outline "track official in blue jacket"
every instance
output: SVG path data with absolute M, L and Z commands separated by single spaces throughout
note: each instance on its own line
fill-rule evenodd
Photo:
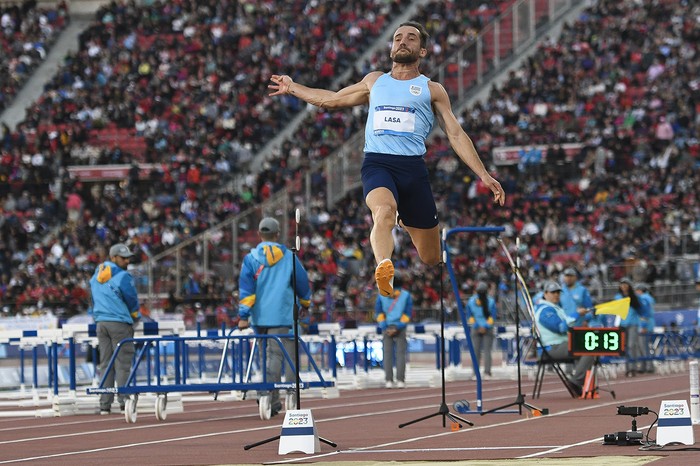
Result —
M 564 360 L 569 358 L 568 341 L 568 332 L 570 325 L 574 320 L 559 305 L 562 288 L 560 284 L 555 281 L 551 281 L 545 284 L 543 299 L 537 305 L 535 309 L 535 320 L 542 347 L 553 360 Z M 586 372 L 594 365 L 594 358 L 590 356 L 582 356 L 576 361 L 573 377 L 570 381 L 577 394 L 582 395 Z
M 635 375 L 642 370 L 642 361 L 643 353 L 642 344 L 643 340 L 640 334 L 640 327 L 644 318 L 648 318 L 648 309 L 647 302 L 639 297 L 634 290 L 632 281 L 628 277 L 623 277 L 619 283 L 619 292 L 615 295 L 614 299 L 630 298 L 630 307 L 626 318 L 620 320 L 619 326 L 625 329 L 626 335 L 626 376 L 630 377 Z
M 588 289 L 578 281 L 578 276 L 576 270 L 572 268 L 566 268 L 563 274 L 563 282 L 561 300 L 561 305 L 570 317 L 576 318 L 571 327 L 603 327 L 602 322 L 592 309 L 593 303 Z
M 394 388 L 394 362 L 396 366 L 396 388 L 405 388 L 405 377 L 407 346 L 406 330 L 412 314 L 413 304 L 410 292 L 403 288 L 402 278 L 398 274 L 394 278 L 393 297 L 386 297 L 379 294 L 375 304 L 376 319 L 383 335 L 383 360 L 385 375 L 385 388 Z
M 467 310 L 469 318 L 468 322 L 471 328 L 470 334 L 477 360 L 476 362 L 481 372 L 482 378 L 487 379 L 491 378 L 492 354 L 493 344 L 495 335 L 494 330 L 494 323 L 497 316 L 496 312 L 496 307 L 494 298 L 488 295 L 488 284 L 485 282 L 478 282 L 476 289 L 476 293 L 467 300 Z
M 654 368 L 651 351 L 652 342 L 655 326 L 655 307 L 656 301 L 650 292 L 649 287 L 646 283 L 637 283 L 635 286 L 635 292 L 642 303 L 642 307 L 646 307 L 646 315 L 640 319 L 639 333 L 642 359 L 643 359 L 640 369 L 640 372 L 654 373 Z
M 258 231 L 261 242 L 249 253 L 244 257 L 239 280 L 239 330 L 252 326 L 257 334 L 278 335 L 287 335 L 293 332 L 293 310 L 295 298 L 303 308 L 309 309 L 311 293 L 307 272 L 299 260 L 292 252 L 279 242 L 280 226 L 277 220 L 267 216 L 261 220 Z M 272 339 L 268 339 L 266 353 L 267 357 L 266 378 L 267 382 L 281 382 L 282 366 L 286 367 L 286 382 L 295 382 L 295 371 L 285 361 L 284 355 L 279 344 Z M 278 389 L 271 392 L 271 416 L 281 412 L 281 404 Z M 288 356 L 295 362 L 294 341 L 290 337 L 281 339 Z M 292 287 L 292 275 L 295 269 L 296 291 Z M 268 395 L 264 390 L 259 396 Z
M 103 387 L 108 388 L 114 386 L 116 377 L 116 385 L 120 387 L 126 384 L 135 350 L 132 342 L 126 343 L 121 346 L 112 369 L 107 373 L 107 367 L 118 344 L 123 340 L 134 336 L 134 324 L 140 318 L 138 297 L 133 278 L 126 270 L 130 260 L 134 255 L 125 244 L 119 243 L 111 247 L 109 253 L 110 259 L 98 266 L 90 281 L 90 288 L 93 302 L 92 311 L 96 326 L 100 356 L 100 369 L 105 381 Z M 115 394 L 102 394 L 100 398 L 100 414 L 109 414 Z M 125 404 L 125 395 L 117 395 L 122 412 Z

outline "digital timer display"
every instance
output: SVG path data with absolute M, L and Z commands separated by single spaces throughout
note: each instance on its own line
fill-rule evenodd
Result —
M 602 328 L 580 327 L 570 328 L 569 337 L 569 351 L 572 356 L 619 356 L 624 354 L 625 350 L 625 335 L 624 330 L 618 327 Z

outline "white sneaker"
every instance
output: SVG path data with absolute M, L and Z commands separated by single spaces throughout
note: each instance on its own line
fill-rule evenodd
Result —
M 396 387 L 400 389 L 402 389 L 406 387 L 406 385 L 404 381 L 399 381 L 396 383 Z
M 388 380 L 385 384 L 385 388 L 390 389 L 394 388 L 393 387 L 393 382 L 389 381 Z

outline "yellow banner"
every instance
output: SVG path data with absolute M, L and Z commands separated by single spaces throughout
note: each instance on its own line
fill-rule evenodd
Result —
M 614 315 L 619 316 L 624 320 L 627 316 L 629 311 L 630 303 L 630 297 L 620 299 L 611 301 L 599 304 L 595 306 L 595 315 Z

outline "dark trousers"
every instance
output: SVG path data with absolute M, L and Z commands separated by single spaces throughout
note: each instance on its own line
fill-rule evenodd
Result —
M 276 340 L 272 339 L 261 339 L 259 343 L 262 349 L 262 342 L 266 340 L 266 360 L 267 366 L 265 369 L 267 382 L 281 382 L 282 378 L 282 371 L 284 366 L 285 372 L 285 382 L 295 382 L 295 369 L 287 363 L 282 348 L 283 347 L 293 362 L 296 360 L 294 338 L 280 338 L 282 346 Z M 270 335 L 286 335 L 290 334 L 294 331 L 287 327 L 270 327 L 263 329 L 258 329 L 258 333 Z M 270 399 L 273 410 L 281 411 L 281 401 L 279 395 L 279 390 L 272 390 Z M 259 395 L 269 394 L 265 390 L 259 393 Z
M 572 381 L 579 386 L 583 386 L 584 382 L 585 382 L 586 372 L 591 369 L 595 361 L 594 357 L 590 356 L 584 356 L 577 358 L 574 367 L 574 373 Z M 548 351 L 548 353 L 553 360 L 558 361 L 565 361 L 570 357 L 569 354 L 568 343 L 567 342 L 556 345 L 553 345 Z
M 395 336 L 388 336 L 385 332 L 383 336 L 383 352 L 385 377 L 385 381 L 390 382 L 394 381 L 393 367 L 395 363 L 396 366 L 396 380 L 400 382 L 405 382 L 406 355 L 407 351 L 407 345 L 406 328 L 402 328 Z
M 111 370 L 107 373 L 107 368 L 118 343 L 127 338 L 133 338 L 134 334 L 133 325 L 120 322 L 97 322 L 97 334 L 100 353 L 100 370 L 103 377 L 106 375 L 103 386 L 105 388 L 110 388 L 115 386 L 115 379 L 117 388 L 125 385 L 127 381 L 135 351 L 133 342 L 126 343 L 121 346 L 113 366 Z M 114 394 L 102 394 L 100 398 L 100 410 L 109 410 L 114 399 Z M 124 407 L 125 399 L 125 395 L 118 395 L 119 404 Z

